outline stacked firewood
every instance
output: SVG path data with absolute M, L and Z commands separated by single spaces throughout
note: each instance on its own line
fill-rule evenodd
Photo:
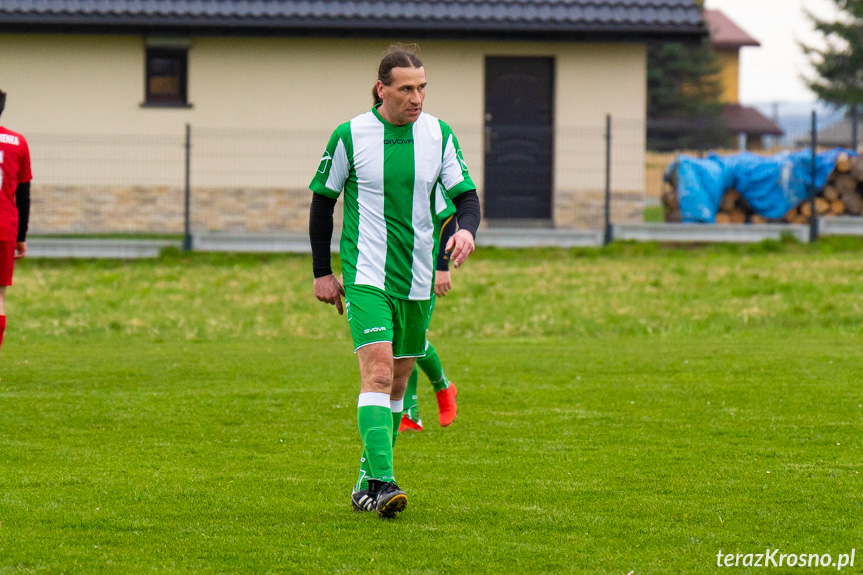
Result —
M 723 195 L 720 201 L 720 205 L 716 215 L 715 223 L 746 223 L 749 218 L 756 215 L 738 191 L 733 188 L 729 188 Z
M 814 207 L 820 218 L 841 215 L 863 215 L 863 157 L 850 157 L 844 153 L 839 155 L 835 168 L 828 178 L 828 184 L 815 196 Z M 754 212 L 736 189 L 730 188 L 723 194 L 716 217 L 716 223 L 765 223 L 769 222 L 790 223 L 809 223 L 812 212 L 812 203 L 809 199 L 787 212 L 783 218 L 775 219 L 768 219 Z M 676 189 L 676 174 L 671 174 L 671 181 L 666 183 L 661 199 L 665 209 L 665 222 L 680 222 L 681 216 Z
M 827 185 L 821 190 L 815 200 L 815 209 L 821 218 L 838 215 L 863 215 L 863 169 L 863 160 L 859 157 L 849 157 L 845 154 L 840 154 L 833 172 L 829 176 Z M 812 213 L 812 203 L 807 200 L 791 210 L 785 216 L 784 221 L 791 223 L 805 223 L 809 221 Z
M 660 198 L 662 204 L 664 208 L 664 221 L 669 222 L 678 223 L 682 222 L 682 213 L 679 206 L 679 198 L 677 192 L 677 170 L 673 169 L 668 171 L 664 177 L 663 188 Z

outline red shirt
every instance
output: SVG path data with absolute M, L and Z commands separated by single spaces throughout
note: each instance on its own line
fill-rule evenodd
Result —
M 16 192 L 18 184 L 30 182 L 32 178 L 28 145 L 24 137 L 0 126 L 0 241 L 13 241 L 17 240 L 18 224 L 18 212 L 16 204 Z

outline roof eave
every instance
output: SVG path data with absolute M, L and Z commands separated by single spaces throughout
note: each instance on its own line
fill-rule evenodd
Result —
M 53 16 L 7 15 L 0 16 L 0 32 L 117 33 L 144 33 L 152 31 L 181 31 L 185 33 L 240 35 L 291 35 L 386 36 L 409 33 L 427 37 L 460 34 L 466 37 L 547 37 L 563 39 L 587 39 L 654 40 L 661 39 L 672 41 L 700 39 L 708 34 L 704 24 L 676 25 L 602 23 L 576 24 L 534 23 L 493 21 L 474 22 L 395 20 L 344 18 L 294 18 L 290 19 L 252 18 L 126 17 L 114 17 L 66 14 Z
M 711 46 L 715 49 L 739 49 L 745 47 L 759 47 L 762 45 L 756 41 L 750 42 L 711 42 Z

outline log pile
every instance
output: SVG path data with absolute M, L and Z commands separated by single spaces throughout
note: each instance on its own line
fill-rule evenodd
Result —
M 840 154 L 826 185 L 815 198 L 815 209 L 820 218 L 841 215 L 863 216 L 863 157 L 850 157 L 846 154 Z M 806 200 L 778 219 L 768 219 L 754 212 L 748 205 L 737 190 L 730 188 L 723 194 L 716 217 L 716 223 L 809 223 L 813 206 L 810 201 Z M 665 208 L 665 222 L 681 222 L 681 215 L 677 193 L 676 173 L 671 173 L 669 182 L 665 183 L 661 200 Z
M 682 222 L 682 214 L 679 205 L 679 200 L 677 192 L 677 172 L 675 168 L 668 173 L 663 184 L 663 190 L 660 199 L 664 209 L 664 221 L 669 222 L 678 223 Z

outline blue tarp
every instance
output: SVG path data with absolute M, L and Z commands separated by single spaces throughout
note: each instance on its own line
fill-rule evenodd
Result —
M 727 189 L 733 188 L 738 191 L 755 213 L 771 219 L 781 218 L 791 209 L 823 189 L 840 153 L 856 156 L 854 151 L 836 148 L 816 154 L 814 189 L 812 185 L 812 150 L 788 152 L 766 157 L 746 152 L 729 156 L 709 155 L 704 159 L 681 154 L 667 170 L 677 170 L 677 190 L 683 223 L 714 223 L 721 198 Z

